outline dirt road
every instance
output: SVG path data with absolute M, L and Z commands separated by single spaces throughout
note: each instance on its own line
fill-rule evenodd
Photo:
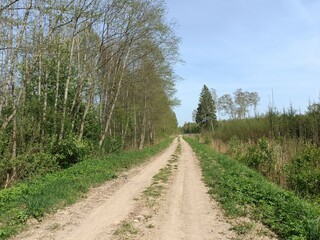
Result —
M 198 162 L 190 146 L 183 140 L 181 140 L 182 150 L 177 171 L 167 195 L 161 211 L 164 213 L 160 222 L 161 222 L 158 233 L 154 239 L 188 239 L 192 240 L 197 239 L 230 239 L 235 236 L 229 229 L 232 227 L 226 222 L 217 204 L 212 201 L 207 193 L 207 189 L 201 179 L 202 177 Z
M 31 222 L 29 230 L 12 239 L 54 239 L 79 240 L 102 239 L 162 239 L 166 240 L 175 239 L 232 239 L 236 235 L 228 229 L 232 228 L 225 220 L 217 204 L 208 197 L 206 188 L 201 180 L 201 172 L 197 160 L 188 144 L 183 140 L 175 139 L 168 149 L 154 157 L 148 163 L 131 170 L 118 179 L 107 183 L 90 191 L 85 199 L 48 217 L 41 222 Z M 160 169 L 166 167 L 174 154 L 179 155 L 176 163 L 171 165 L 170 178 L 156 204 L 148 207 L 141 196 L 144 190 L 153 184 L 153 176 L 158 173 Z M 116 230 L 127 227 L 132 234 L 114 234 Z M 179 144 L 181 150 L 178 154 L 176 149 Z

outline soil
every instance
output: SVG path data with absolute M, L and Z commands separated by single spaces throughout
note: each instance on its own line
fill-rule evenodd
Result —
M 166 150 L 152 158 L 146 163 L 122 174 L 119 178 L 105 183 L 99 187 L 91 189 L 85 197 L 75 204 L 47 216 L 40 222 L 33 220 L 28 222 L 28 229 L 12 239 L 19 240 L 23 239 L 60 240 L 91 240 L 114 239 L 152 239 L 167 240 L 182 239 L 186 240 L 225 239 L 244 239 L 232 231 L 232 222 L 225 218 L 219 204 L 207 194 L 208 190 L 202 181 L 202 177 L 199 163 L 190 146 L 182 139 L 176 138 Z M 154 181 L 153 176 L 157 174 L 160 170 L 168 165 L 173 167 L 169 181 L 164 185 L 162 193 L 151 202 L 143 193 Z M 177 162 L 170 165 L 170 160 L 174 155 L 179 155 Z M 255 234 L 252 239 L 273 239 L 271 238 L 259 238 Z M 176 148 L 181 146 L 181 151 L 177 154 Z

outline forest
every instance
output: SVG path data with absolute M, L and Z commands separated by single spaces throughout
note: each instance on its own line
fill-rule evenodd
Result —
M 139 0 L 130 1 L 124 0 L 2 0 L 0 4 L 0 185 L 5 188 L 22 179 L 27 179 L 68 167 L 80 161 L 89 153 L 101 154 L 118 152 L 124 149 L 141 149 L 176 131 L 177 127 L 177 120 L 172 108 L 180 103 L 175 96 L 175 85 L 176 77 L 173 71 L 173 65 L 179 60 L 178 49 L 179 40 L 174 31 L 174 25 L 165 19 L 166 6 L 163 1 Z
M 226 154 L 259 172 L 273 182 L 285 188 L 293 191 L 300 196 L 318 202 L 320 194 L 320 187 L 319 183 L 320 175 L 320 144 L 319 140 L 320 132 L 320 103 L 316 102 L 310 102 L 305 113 L 300 112 L 292 106 L 281 111 L 271 105 L 265 114 L 257 114 L 257 106 L 260 99 L 258 95 L 254 92 L 252 93 L 238 89 L 232 94 L 227 94 L 217 98 L 214 90 L 210 91 L 208 87 L 204 86 L 200 95 L 198 107 L 194 112 L 194 123 L 186 123 L 181 129 L 186 133 L 202 133 L 195 136 L 201 140 L 201 141 L 209 145 L 217 151 Z M 218 120 L 217 115 L 225 114 L 223 119 Z

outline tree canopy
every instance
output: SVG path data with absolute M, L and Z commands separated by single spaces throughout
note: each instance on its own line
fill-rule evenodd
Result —
M 233 94 L 233 96 L 229 95 L 231 94 L 226 94 L 218 98 L 218 107 L 219 111 L 221 111 L 223 115 L 227 115 L 232 119 L 242 119 L 249 116 L 251 108 L 253 108 L 254 114 L 255 115 L 257 115 L 257 106 L 260 99 L 257 92 L 252 92 L 244 91 L 241 89 L 237 89 Z

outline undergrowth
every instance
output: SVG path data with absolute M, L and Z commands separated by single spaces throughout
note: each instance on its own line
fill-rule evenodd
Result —
M 26 221 L 30 218 L 41 219 L 46 213 L 51 212 L 66 205 L 73 203 L 87 192 L 90 187 L 99 185 L 105 181 L 110 180 L 117 177 L 117 173 L 140 163 L 164 149 L 169 145 L 171 140 L 168 139 L 158 144 L 140 151 L 134 151 L 121 153 L 107 156 L 103 159 L 89 159 L 74 165 L 72 167 L 31 180 L 26 182 L 20 183 L 9 189 L 4 189 L 0 191 L 0 239 L 5 239 L 15 234 L 25 226 Z
M 317 207 L 296 196 L 294 193 L 287 191 L 268 181 L 263 176 L 239 162 L 225 155 L 214 152 L 211 147 L 188 138 L 186 140 L 190 143 L 200 160 L 205 181 L 210 190 L 210 194 L 218 200 L 229 216 L 248 216 L 263 223 L 279 236 L 280 239 L 309 240 L 316 240 L 320 239 L 320 209 Z

